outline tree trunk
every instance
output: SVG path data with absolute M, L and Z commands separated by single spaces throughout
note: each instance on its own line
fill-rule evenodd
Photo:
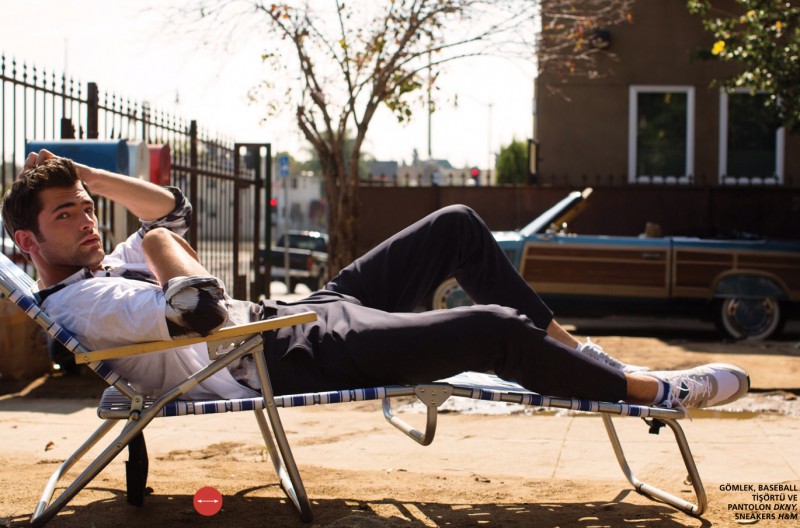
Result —
M 358 255 L 356 224 L 358 216 L 358 166 L 346 168 L 342 160 L 330 160 L 325 176 L 326 182 L 326 194 L 328 202 L 328 228 L 329 236 L 328 259 L 328 273 L 330 277 L 334 276 L 343 268 L 350 264 Z

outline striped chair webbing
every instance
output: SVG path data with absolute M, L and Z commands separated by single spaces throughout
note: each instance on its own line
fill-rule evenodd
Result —
M 162 417 L 209 414 L 258 410 L 263 409 L 263 400 L 259 398 L 247 398 L 245 399 L 215 400 L 194 401 L 186 400 L 175 400 L 167 403 L 157 415 Z M 302 394 L 275 397 L 275 403 L 277 407 L 294 407 L 382 399 L 386 394 L 385 386 L 376 388 L 322 392 L 318 393 Z M 113 387 L 108 387 L 103 394 L 98 409 L 98 413 L 102 418 L 104 413 L 126 411 L 130 408 L 130 400 Z M 144 399 L 144 409 L 153 404 L 154 399 Z
M 538 407 L 553 408 L 586 412 L 602 412 L 626 416 L 646 418 L 650 417 L 659 418 L 679 419 L 684 417 L 685 413 L 681 410 L 642 405 L 596 401 L 542 395 L 528 390 L 518 384 L 504 380 L 494 375 L 474 372 L 467 372 L 438 381 L 458 389 L 455 394 L 479 400 L 496 401 L 501 401 Z
M 649 417 L 654 409 L 647 406 L 586 400 L 548 396 L 530 392 L 510 392 L 506 390 L 495 390 L 478 387 L 471 387 L 462 385 L 457 387 L 469 390 L 471 399 L 493 401 L 501 401 L 543 408 L 554 408 L 585 412 L 609 412 L 624 416 Z
M 546 396 L 528 391 L 520 386 L 490 375 L 469 372 L 437 383 L 446 384 L 456 389 L 455 396 L 468 397 L 473 399 L 510 402 L 539 407 L 556 408 L 586 412 L 605 412 L 624 416 L 680 419 L 684 416 L 680 410 L 619 403 L 604 402 Z M 276 407 L 296 407 L 384 399 L 393 387 L 374 387 L 370 388 L 275 396 Z M 262 398 L 195 401 L 178 400 L 167 403 L 158 415 L 162 417 L 259 410 L 263 408 Z M 124 412 L 130 408 L 130 401 L 113 387 L 109 387 L 104 393 L 97 413 L 102 416 L 104 412 Z M 144 400 L 145 409 L 152 404 L 154 400 Z
M 34 321 L 47 331 L 51 336 L 73 353 L 85 352 L 86 350 L 72 334 L 51 319 L 39 306 L 32 293 L 35 281 L 0 252 L 0 293 L 16 304 L 21 309 Z M 106 364 L 102 362 L 93 362 L 88 365 L 109 384 L 115 383 L 120 377 Z
M 222 413 L 263 409 L 263 400 L 259 398 L 250 398 L 248 399 L 189 401 L 177 400 L 167 403 L 157 415 L 164 417 Z M 124 412 L 130 410 L 130 400 L 113 387 L 107 387 L 103 393 L 98 409 L 98 415 L 102 418 L 105 412 Z M 145 410 L 153 404 L 154 399 L 144 399 L 144 406 Z

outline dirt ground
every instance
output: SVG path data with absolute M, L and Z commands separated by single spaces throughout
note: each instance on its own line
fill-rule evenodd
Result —
M 139 526 L 235 527 L 243 526 L 352 528 L 458 526 L 539 527 L 619 527 L 738 526 L 726 509 L 731 497 L 719 490 L 719 483 L 706 482 L 710 508 L 700 520 L 633 493 L 618 471 L 605 477 L 586 479 L 525 477 L 516 466 L 527 451 L 547 447 L 518 438 L 497 438 L 506 423 L 530 419 L 522 414 L 503 417 L 502 422 L 494 417 L 458 413 L 440 420 L 446 442 L 449 435 L 469 437 L 475 424 L 498 424 L 491 438 L 497 461 L 476 460 L 472 457 L 487 457 L 453 443 L 439 446 L 433 455 L 420 451 L 425 463 L 358 459 L 364 449 L 356 437 L 361 429 L 387 427 L 386 450 L 410 441 L 375 419 L 376 405 L 364 403 L 331 412 L 323 408 L 303 409 L 302 418 L 287 421 L 288 436 L 297 438 L 296 451 L 316 519 L 306 525 L 289 506 L 255 433 L 235 442 L 205 434 L 201 420 L 187 426 L 189 444 L 202 437 L 201 448 L 150 442 L 150 485 L 155 491 L 140 509 L 125 504 L 125 479 L 121 461 L 115 461 L 69 504 L 50 525 L 69 527 Z M 657 368 L 679 368 L 712 361 L 735 362 L 750 371 L 753 393 L 725 412 L 740 412 L 742 427 L 753 427 L 765 420 L 786 419 L 800 421 L 800 335 L 794 334 L 779 341 L 726 343 L 702 333 L 677 338 L 675 332 L 653 337 L 635 336 L 601 335 L 595 339 L 620 359 Z M 51 437 L 58 443 L 60 432 L 44 433 L 40 430 L 29 439 L 37 448 L 0 447 L 0 482 L 4 491 L 0 503 L 0 526 L 25 526 L 43 483 L 55 467 L 60 452 L 37 447 Z M 0 436 L 5 437 L 13 430 L 31 425 L 3 410 L 16 403 L 70 399 L 76 409 L 89 408 L 103 387 L 90 376 L 72 377 L 51 376 L 30 384 L 0 384 Z M 211 485 L 223 493 L 223 511 L 212 517 L 202 517 L 192 509 L 192 497 L 201 485 Z M 759 526 L 799 526 L 777 521 L 759 522 Z M 337 463 L 303 463 L 303 459 L 323 460 L 327 457 Z M 311 427 L 321 416 L 325 412 L 327 426 Z M 713 414 L 694 417 L 697 421 L 718 419 Z M 351 438 L 353 447 L 344 450 L 342 441 Z M 313 446 L 317 458 L 303 454 Z M 682 483 L 681 495 L 690 489 Z M 504 456 L 514 449 L 520 454 Z M 577 333 L 589 333 L 579 326 Z M 656 473 L 656 480 L 668 477 Z

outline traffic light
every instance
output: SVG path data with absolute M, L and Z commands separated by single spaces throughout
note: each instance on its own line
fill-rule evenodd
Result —
M 470 171 L 470 174 L 472 178 L 477 180 L 480 175 L 480 171 L 477 167 L 473 167 Z
M 270 207 L 273 208 L 277 208 L 278 204 L 278 202 L 277 198 L 272 197 L 270 200 Z

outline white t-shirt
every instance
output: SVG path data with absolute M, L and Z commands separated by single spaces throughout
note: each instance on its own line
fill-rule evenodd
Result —
M 164 292 L 156 283 L 122 277 L 133 272 L 153 277 L 147 268 L 141 246 L 142 235 L 137 232 L 120 244 L 102 262 L 102 270 L 91 272 L 85 269 L 59 283 L 60 289 L 47 295 L 42 304 L 46 312 L 56 321 L 75 335 L 88 350 L 96 350 L 144 342 L 171 339 L 166 320 L 167 301 Z M 210 363 L 205 343 L 192 346 L 107 361 L 113 370 L 145 396 L 155 397 L 170 389 Z M 186 399 L 226 399 L 258 397 L 258 393 L 237 382 L 227 369 L 222 369 L 182 396 Z

